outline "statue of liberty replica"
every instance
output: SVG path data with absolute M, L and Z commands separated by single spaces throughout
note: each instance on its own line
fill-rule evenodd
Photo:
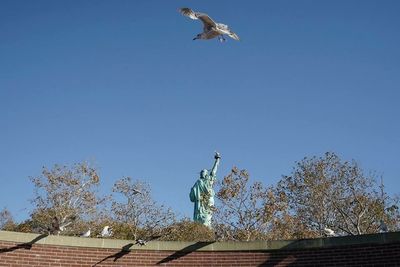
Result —
M 191 202 L 194 202 L 194 211 L 193 220 L 209 227 L 211 227 L 211 220 L 214 207 L 214 197 L 215 193 L 213 187 L 213 185 L 216 179 L 216 174 L 219 163 L 221 158 L 220 153 L 216 152 L 214 157 L 215 161 L 211 170 L 203 169 L 200 173 L 200 177 L 196 182 L 191 189 L 190 194 L 190 198 Z

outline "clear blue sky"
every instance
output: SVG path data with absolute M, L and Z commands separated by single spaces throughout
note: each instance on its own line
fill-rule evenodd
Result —
M 327 151 L 334 151 L 346 160 L 355 159 L 363 168 L 383 175 L 388 191 L 393 194 L 400 192 L 400 118 L 400 1 L 350 1 L 284 1 L 104 1 L 4 1 L 0 3 L 0 208 L 8 207 L 18 220 L 26 219 L 31 208 L 28 200 L 33 197 L 33 188 L 27 177 L 39 175 L 42 166 L 50 167 L 55 163 L 70 164 L 86 160 L 94 162 L 99 168 L 102 181 L 101 192 L 109 193 L 113 182 L 125 175 L 149 182 L 156 200 L 169 206 L 184 216 L 192 216 L 192 206 L 188 194 L 201 169 L 211 167 L 215 149 L 223 155 L 218 177 L 225 176 L 233 165 L 247 169 L 253 179 L 272 185 L 284 174 L 289 174 L 295 162 L 306 156 L 321 155 Z M 193 36 L 202 31 L 202 25 L 179 14 L 176 9 L 186 6 L 207 13 L 216 21 L 228 24 L 241 38 L 240 43 L 230 39 L 224 43 L 216 41 L 192 41 Z

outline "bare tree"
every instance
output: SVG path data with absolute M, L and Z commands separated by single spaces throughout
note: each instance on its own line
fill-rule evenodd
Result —
M 159 240 L 170 241 L 199 241 L 203 242 L 210 241 L 215 241 L 215 235 L 213 229 L 201 223 L 193 221 L 187 218 L 184 218 L 172 224 L 164 229 L 163 235 Z
M 377 232 L 379 225 L 379 221 L 384 218 L 387 220 L 395 219 L 385 211 L 386 207 L 378 188 L 374 175 L 365 175 L 363 171 L 355 161 L 343 161 L 334 153 L 328 152 L 322 157 L 304 158 L 302 161 L 298 162 L 291 176 L 284 176 L 279 183 L 278 187 L 281 192 L 286 195 L 290 205 L 292 215 L 297 217 L 305 227 L 305 228 L 314 233 L 310 235 L 322 236 L 324 227 L 329 227 L 339 234 L 348 235 L 354 235 Z M 385 195 L 386 202 L 389 198 Z
M 114 185 L 112 192 L 122 194 L 123 198 L 122 200 L 113 200 L 112 205 L 112 211 L 117 222 L 122 223 L 122 225 L 119 225 L 120 233 L 116 230 L 114 232 L 124 238 L 143 239 L 150 238 L 153 236 L 160 235 L 164 229 L 175 221 L 175 215 L 172 210 L 156 203 L 152 198 L 149 185 L 139 180 L 134 181 L 128 176 L 117 181 Z
M 62 231 L 67 227 L 73 225 L 76 220 L 81 219 L 87 219 L 96 212 L 98 205 L 104 201 L 104 198 L 98 198 L 96 190 L 99 184 L 99 177 L 95 168 L 84 162 L 73 165 L 72 167 L 56 165 L 50 170 L 44 167 L 40 176 L 30 178 L 35 187 L 35 197 L 32 201 L 34 206 L 34 210 L 31 216 L 36 226 L 34 231 L 48 231 L 53 233 Z
M 3 208 L 0 212 L 0 230 L 13 230 L 16 224 L 15 223 L 13 217 L 11 213 L 7 208 Z
M 246 240 L 265 239 L 272 224 L 272 220 L 282 207 L 277 200 L 273 187 L 266 188 L 259 182 L 255 182 L 249 186 L 249 175 L 246 170 L 239 170 L 236 166 L 232 170 L 218 185 L 217 199 L 219 200 L 216 205 L 215 222 L 214 226 L 220 239 L 231 240 Z

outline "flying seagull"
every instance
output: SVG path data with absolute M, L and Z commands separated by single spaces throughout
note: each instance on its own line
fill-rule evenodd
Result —
M 194 20 L 200 19 L 203 23 L 204 27 L 203 28 L 203 32 L 197 35 L 193 40 L 200 39 L 211 39 L 217 37 L 221 42 L 226 41 L 223 35 L 227 35 L 235 40 L 239 40 L 238 35 L 231 31 L 227 25 L 221 23 L 217 23 L 212 20 L 208 15 L 204 13 L 196 12 L 189 8 L 180 8 L 179 11 L 182 15 L 186 16 Z

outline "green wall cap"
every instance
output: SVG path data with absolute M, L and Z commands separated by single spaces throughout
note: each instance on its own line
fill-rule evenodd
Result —
M 168 241 L 150 241 L 144 246 L 136 245 L 135 241 L 104 238 L 88 238 L 65 236 L 49 235 L 45 235 L 4 231 L 0 231 L 0 241 L 6 241 L 19 243 L 49 245 L 79 247 L 118 249 L 124 248 L 134 250 L 156 250 L 189 252 L 190 251 L 259 251 L 286 249 L 298 249 L 323 248 L 363 244 L 374 244 L 395 243 L 400 242 L 400 232 L 396 232 L 337 237 L 308 239 L 294 240 L 270 241 L 232 242 L 190 242 Z

